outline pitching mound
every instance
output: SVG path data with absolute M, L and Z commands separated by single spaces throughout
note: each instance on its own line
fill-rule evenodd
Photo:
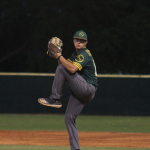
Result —
M 79 132 L 80 147 L 81 146 L 87 146 L 106 147 L 150 147 L 150 134 L 144 133 L 121 133 L 101 132 Z M 67 132 L 65 131 L 17 131 L 0 131 L 0 144 L 5 144 L 22 145 L 42 145 L 61 146 L 69 146 L 69 137 Z

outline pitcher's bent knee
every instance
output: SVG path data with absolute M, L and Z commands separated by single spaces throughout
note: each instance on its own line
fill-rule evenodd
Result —
M 64 68 L 63 64 L 61 64 L 57 66 L 57 69 L 61 69 Z
M 66 69 L 65 68 L 62 64 L 61 64 L 57 66 L 56 72 L 58 72 Z

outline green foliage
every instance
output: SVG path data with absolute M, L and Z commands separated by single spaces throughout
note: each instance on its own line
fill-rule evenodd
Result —
M 0 66 L 0 71 L 11 71 L 42 72 L 54 72 L 57 65 L 56 60 L 50 58 L 46 55 L 47 47 L 47 43 L 50 38 L 54 36 L 57 36 L 62 39 L 64 44 L 63 50 L 63 54 L 67 59 L 75 49 L 72 42 L 72 37 L 77 30 L 83 30 L 87 33 L 89 41 L 87 46 L 91 51 L 94 57 L 97 67 L 98 73 L 112 73 L 135 74 L 149 74 L 150 72 L 149 68 L 150 62 L 149 57 L 150 53 L 149 48 L 150 46 L 149 41 L 150 19 L 150 0 L 141 0 L 137 1 L 133 0 L 128 0 L 124 1 L 120 0 L 95 0 L 91 1 L 83 0 L 70 1 L 66 0 L 49 1 L 45 0 L 0 0 L 0 50 L 1 48 Z M 15 51 L 24 45 L 20 52 L 2 61 L 1 60 L 10 53 Z

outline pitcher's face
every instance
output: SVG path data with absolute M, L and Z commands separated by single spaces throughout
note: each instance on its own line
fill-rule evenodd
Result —
M 87 41 L 83 39 L 75 38 L 73 40 L 74 45 L 76 49 L 82 49 L 86 47 Z

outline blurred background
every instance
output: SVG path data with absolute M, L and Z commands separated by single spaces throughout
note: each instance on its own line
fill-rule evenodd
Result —
M 81 0 L 8 0 L 0 0 L 0 72 L 39 72 L 54 73 L 58 62 L 46 55 L 48 41 L 51 37 L 56 36 L 60 38 L 64 42 L 63 50 L 63 54 L 65 58 L 69 57 L 75 49 L 73 45 L 72 38 L 75 32 L 79 30 L 84 30 L 88 36 L 88 43 L 87 47 L 92 53 L 97 66 L 97 72 L 100 74 L 150 74 L 150 49 L 149 51 L 150 45 L 149 39 L 150 33 L 150 0 Z

